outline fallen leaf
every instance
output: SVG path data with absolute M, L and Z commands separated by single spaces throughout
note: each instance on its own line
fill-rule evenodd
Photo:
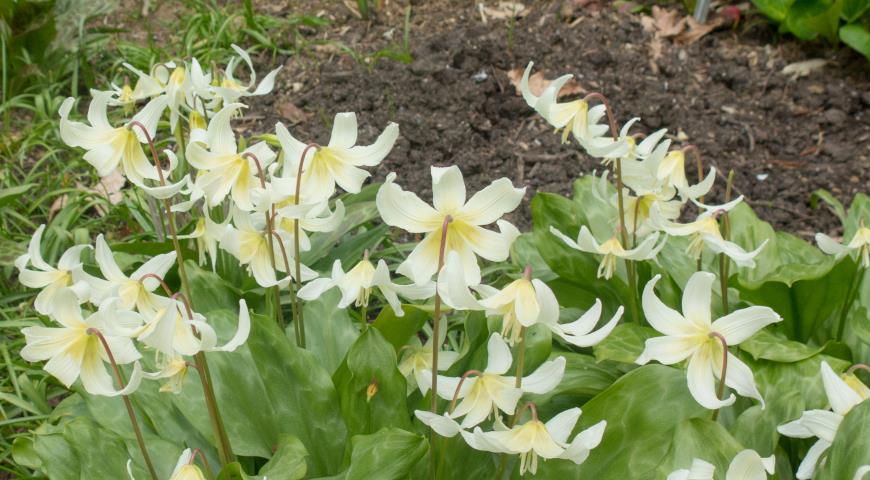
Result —
M 520 18 L 528 14 L 528 11 L 525 5 L 519 2 L 503 1 L 493 6 L 485 6 L 482 2 L 478 5 L 482 23 L 486 24 L 488 19 L 502 20 L 514 18 Z
M 542 71 L 539 71 L 529 76 L 529 88 L 533 94 L 540 96 L 552 81 L 545 79 Z M 558 98 L 573 95 L 586 93 L 586 91 L 573 77 L 569 81 L 564 84 L 558 94 Z M 506 73 L 512 85 L 515 87 L 517 95 L 522 95 L 521 86 L 521 82 L 524 71 L 524 68 L 516 68 Z
M 657 35 L 663 38 L 669 38 L 680 34 L 686 28 L 686 18 L 679 18 L 679 12 L 675 10 L 668 10 L 653 5 L 652 12 L 653 25 Z
M 794 79 L 801 77 L 807 76 L 814 71 L 822 69 L 828 62 L 823 59 L 811 59 L 803 61 L 796 62 L 786 65 L 781 72 L 782 74 L 789 75 Z
M 663 52 L 664 44 L 661 38 L 654 36 L 649 43 L 649 63 L 651 69 L 654 74 L 658 74 L 660 70 L 657 61 L 663 56 Z
M 678 43 L 688 45 L 693 43 L 712 31 L 723 23 L 723 19 L 721 17 L 717 17 L 705 23 L 699 22 L 689 15 L 685 19 L 689 29 L 681 33 L 673 39 Z
M 278 104 L 277 109 L 280 116 L 289 121 L 292 126 L 309 120 L 313 114 L 305 111 L 298 107 L 288 99 Z

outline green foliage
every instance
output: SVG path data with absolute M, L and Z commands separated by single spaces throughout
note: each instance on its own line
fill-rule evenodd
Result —
M 752 0 L 753 4 L 765 15 L 775 22 L 779 23 L 781 31 L 790 33 L 803 40 L 811 40 L 821 38 L 833 44 L 841 41 L 860 53 L 870 60 L 870 13 L 870 0 Z

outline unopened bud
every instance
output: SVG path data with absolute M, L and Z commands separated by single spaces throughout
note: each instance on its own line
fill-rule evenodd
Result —
M 376 379 L 372 377 L 372 379 L 366 390 L 366 396 L 367 402 L 370 402 L 372 398 L 376 395 L 378 391 L 378 387 Z

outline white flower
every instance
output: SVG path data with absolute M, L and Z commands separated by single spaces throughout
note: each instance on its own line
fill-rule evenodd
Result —
M 540 97 L 531 92 L 529 85 L 529 78 L 534 62 L 529 62 L 524 72 L 520 85 L 522 94 L 528 105 L 534 109 L 549 123 L 558 130 L 563 129 L 561 142 L 566 143 L 569 132 L 582 144 L 587 144 L 594 139 L 599 139 L 610 142 L 612 149 L 619 148 L 618 144 L 613 143 L 611 139 L 602 139 L 609 131 L 608 125 L 597 123 L 607 114 L 605 105 L 598 105 L 590 109 L 588 103 L 584 100 L 576 100 L 565 103 L 557 103 L 558 93 L 565 84 L 574 77 L 570 74 L 564 75 L 550 82 Z
M 557 415 L 545 424 L 534 415 L 530 421 L 505 430 L 498 430 L 483 432 L 479 427 L 474 430 L 473 437 L 465 437 L 468 445 L 477 450 L 520 455 L 520 475 L 530 472 L 533 476 L 537 471 L 538 457 L 546 459 L 559 458 L 569 460 L 578 465 L 583 463 L 588 458 L 590 451 L 600 444 L 607 422 L 603 420 L 576 435 L 572 441 L 568 442 L 569 436 L 581 414 L 581 408 L 572 408 Z
M 558 237 L 570 247 L 577 250 L 595 254 L 603 255 L 597 273 L 598 278 L 610 279 L 615 271 L 618 258 L 629 260 L 646 260 L 654 258 L 667 242 L 667 236 L 662 241 L 658 243 L 659 235 L 657 231 L 645 238 L 633 249 L 625 250 L 616 235 L 600 245 L 585 225 L 581 227 L 576 242 L 551 225 L 550 232 Z
M 433 353 L 431 336 L 425 345 L 421 345 L 419 339 L 415 338 L 411 339 L 416 341 L 414 345 L 409 345 L 403 348 L 404 355 L 398 366 L 399 371 L 406 377 L 409 393 L 414 390 L 415 384 L 424 397 L 431 387 L 432 357 Z M 448 369 L 457 361 L 460 356 L 458 352 L 443 350 L 438 351 L 438 371 L 443 371 Z
M 357 307 L 368 306 L 370 294 L 373 288 L 378 288 L 398 317 L 404 315 L 398 295 L 411 299 L 424 299 L 432 297 L 435 292 L 434 284 L 416 285 L 401 285 L 391 282 L 389 270 L 384 260 L 379 260 L 376 268 L 369 260 L 366 252 L 365 258 L 355 265 L 352 269 L 345 273 L 342 268 L 340 259 L 334 261 L 331 278 L 320 278 L 312 280 L 299 290 L 298 296 L 305 300 L 313 300 L 320 297 L 324 292 L 334 287 L 338 287 L 342 293 L 342 297 L 338 304 L 338 308 L 346 308 L 353 302 Z
M 522 379 L 521 388 L 515 388 L 515 376 L 502 376 L 509 370 L 513 360 L 508 346 L 499 334 L 493 333 L 487 344 L 488 361 L 486 368 L 477 376 L 468 376 L 457 391 L 461 378 L 438 376 L 438 395 L 450 401 L 455 397 L 461 400 L 451 415 L 456 418 L 464 416 L 461 427 L 469 428 L 480 423 L 488 417 L 490 413 L 497 413 L 498 409 L 509 415 L 514 413 L 517 403 L 523 392 L 543 394 L 548 392 L 557 386 L 563 377 L 566 363 L 564 356 L 545 362 L 530 375 Z M 424 371 L 423 376 L 431 382 L 431 373 Z
M 757 389 L 752 372 L 739 358 L 729 352 L 724 352 L 719 336 L 723 337 L 728 347 L 739 344 L 769 324 L 781 321 L 781 317 L 768 307 L 753 306 L 735 311 L 711 323 L 711 287 L 716 275 L 706 272 L 696 272 L 689 279 L 683 292 L 682 305 L 682 314 L 666 306 L 654 293 L 654 288 L 661 276 L 657 275 L 645 286 L 642 297 L 642 305 L 647 320 L 652 327 L 665 335 L 647 339 L 644 350 L 635 362 L 642 365 L 654 359 L 664 364 L 676 364 L 688 358 L 688 386 L 691 394 L 704 408 L 715 409 L 732 404 L 736 399 L 733 393 L 726 401 L 717 398 L 715 382 L 722 372 L 723 355 L 727 353 L 727 366 L 724 383 L 739 394 L 759 400 L 764 408 L 764 401 Z
M 775 470 L 775 459 L 773 455 L 763 458 L 754 450 L 747 449 L 738 453 L 729 465 L 724 480 L 767 480 L 769 474 L 773 474 Z M 715 466 L 696 457 L 692 462 L 690 469 L 683 469 L 677 470 L 668 475 L 667 480 L 714 480 Z
M 175 467 L 168 480 L 205 480 L 205 477 L 199 467 L 194 462 L 195 458 L 193 452 L 189 448 L 184 450 L 179 458 Z
M 870 268 L 870 228 L 864 226 L 863 219 L 861 224 L 849 243 L 844 245 L 828 236 L 818 232 L 815 237 L 817 243 L 820 249 L 827 254 L 832 255 L 838 260 L 848 255 L 855 253 L 861 265 L 865 268 Z
M 480 268 L 477 262 L 477 255 L 491 261 L 503 261 L 509 257 L 511 244 L 520 233 L 511 223 L 498 219 L 518 206 L 525 192 L 525 188 L 514 188 L 507 178 L 498 179 L 466 201 L 466 190 L 462 175 L 458 167 L 452 166 L 446 168 L 432 167 L 434 208 L 425 203 L 413 193 L 404 190 L 394 182 L 395 174 L 391 173 L 377 193 L 376 204 L 385 224 L 401 228 L 411 233 L 423 233 L 427 234 L 396 271 L 407 276 L 417 284 L 427 283 L 438 268 L 442 229 L 445 219 L 449 218 L 444 256 L 456 251 L 461 258 L 467 285 L 480 284 Z M 496 222 L 501 232 L 496 233 L 481 227 Z
M 705 178 L 699 183 L 694 185 L 690 185 L 687 178 L 685 170 L 685 152 L 682 150 L 675 150 L 667 153 L 657 166 L 656 171 L 656 178 L 664 183 L 669 187 L 675 188 L 680 194 L 683 201 L 694 200 L 708 193 L 712 186 L 715 179 L 716 169 L 711 167 L 709 172 Z
M 332 132 L 328 145 L 310 149 L 307 153 L 303 166 L 302 183 L 309 192 L 316 192 L 326 198 L 334 193 L 336 184 L 346 191 L 352 193 L 358 193 L 364 181 L 371 175 L 360 167 L 377 165 L 389 154 L 399 134 L 399 126 L 393 122 L 389 124 L 375 142 L 369 146 L 355 146 L 358 132 L 356 113 L 338 113 L 334 120 Z M 280 122 L 276 127 L 277 136 L 285 155 L 284 177 L 292 177 L 296 175 L 302 154 L 308 146 L 293 137 Z
M 268 73 L 264 79 L 259 83 L 253 91 L 250 90 L 256 85 L 257 76 L 248 53 L 233 43 L 231 46 L 240 57 L 233 57 L 227 65 L 219 86 L 212 87 L 212 89 L 222 100 L 225 105 L 235 102 L 242 97 L 257 96 L 264 95 L 270 93 L 274 87 L 275 78 L 282 67 L 280 66 Z M 249 72 L 249 80 L 247 84 L 243 84 L 234 76 L 235 68 L 239 63 L 239 59 L 243 60 L 247 65 Z
M 257 165 L 250 155 L 254 156 L 263 170 L 276 159 L 276 155 L 265 142 L 258 142 L 239 153 L 235 135 L 230 124 L 231 116 L 245 105 L 236 103 L 227 105 L 211 118 L 206 135 L 208 150 L 199 142 L 189 142 L 186 152 L 187 159 L 192 166 L 200 170 L 195 184 L 204 191 L 209 206 L 219 205 L 227 195 L 231 194 L 232 200 L 238 208 L 249 211 L 254 208 L 251 198 L 252 190 L 260 187 Z
M 166 355 L 159 351 L 155 351 L 155 363 L 159 370 L 155 372 L 143 372 L 143 377 L 150 380 L 165 380 L 159 389 L 160 392 L 169 392 L 177 394 L 182 391 L 188 368 L 187 360 L 182 355 Z
M 149 311 L 154 310 L 160 297 L 152 292 L 160 286 L 160 281 L 152 277 L 142 278 L 150 274 L 163 279 L 168 270 L 175 264 L 176 252 L 172 252 L 158 255 L 148 260 L 128 276 L 123 273 L 115 260 L 112 252 L 101 233 L 96 240 L 95 258 L 99 268 L 105 280 L 99 279 L 91 276 L 87 278 L 93 290 L 93 303 L 99 303 L 108 298 L 118 296 L 118 307 L 123 310 L 129 310 L 135 307 L 140 311 Z
M 856 378 L 852 381 L 862 388 L 853 388 L 833 371 L 826 361 L 822 361 L 821 366 L 821 374 L 825 391 L 832 410 L 822 410 L 816 409 L 803 412 L 799 419 L 785 424 L 778 427 L 778 432 L 786 436 L 794 438 L 805 438 L 818 437 L 817 441 L 809 450 L 798 468 L 796 478 L 800 480 L 813 478 L 816 466 L 825 452 L 832 444 L 840 424 L 847 413 L 855 406 L 867 399 L 870 394 L 866 387 Z
M 754 251 L 748 252 L 735 243 L 725 240 L 720 233 L 717 217 L 720 213 L 729 211 L 742 201 L 742 196 L 725 204 L 716 206 L 710 206 L 693 202 L 704 210 L 693 222 L 685 224 L 678 224 L 666 219 L 654 208 L 650 212 L 652 222 L 660 229 L 673 236 L 689 236 L 689 244 L 685 252 L 695 259 L 700 257 L 705 246 L 716 253 L 722 253 L 735 262 L 738 266 L 751 268 L 755 266 L 754 258 L 761 252 L 768 240 L 763 241 Z
M 56 293 L 62 289 L 69 287 L 75 292 L 78 298 L 83 299 L 87 298 L 90 289 L 88 284 L 82 281 L 82 264 L 80 260 L 81 253 L 84 249 L 92 248 L 88 245 L 77 245 L 70 248 L 60 257 L 57 268 L 53 267 L 44 260 L 41 254 L 41 239 L 46 226 L 42 224 L 38 228 L 30 240 L 27 253 L 20 256 L 15 260 L 15 265 L 19 272 L 19 281 L 27 287 L 42 289 L 35 299 L 34 305 L 37 311 L 44 315 L 51 315 L 54 307 L 53 303 Z M 36 270 L 26 268 L 29 262 Z
M 67 118 L 74 104 L 74 98 L 67 98 L 60 107 L 60 134 L 63 141 L 69 146 L 85 148 L 84 159 L 95 168 L 101 177 L 108 176 L 120 166 L 124 175 L 135 185 L 144 185 L 144 179 L 158 180 L 159 176 L 156 166 L 152 165 L 142 148 L 141 142 L 146 142 L 145 134 L 137 127 L 124 126 L 112 127 L 106 115 L 106 106 L 112 96 L 111 92 L 95 92 L 89 107 L 88 116 L 89 125 L 79 122 L 72 122 Z M 132 120 L 141 123 L 153 139 L 159 118 L 166 105 L 167 99 L 164 95 L 151 100 Z
M 212 220 L 207 206 L 203 206 L 203 215 L 198 219 L 193 231 L 187 235 L 179 235 L 178 239 L 195 239 L 198 252 L 198 261 L 199 265 L 205 265 L 205 255 L 208 254 L 213 271 L 215 271 L 216 267 L 218 248 L 219 242 L 225 232 L 226 227 L 232 218 L 229 215 L 222 223 L 217 223 Z
M 137 75 L 137 81 L 134 89 L 131 95 L 134 100 L 137 101 L 155 97 L 164 94 L 166 89 L 166 85 L 169 80 L 170 74 L 172 70 L 176 66 L 174 62 L 155 64 L 151 69 L 151 73 L 147 74 L 137 69 L 128 63 L 122 65 Z
M 270 251 L 270 241 L 264 229 L 265 220 L 238 209 L 234 209 L 232 215 L 234 226 L 226 225 L 224 233 L 220 240 L 220 247 L 237 258 L 242 265 L 247 265 L 259 285 L 265 288 L 280 284 L 286 284 L 295 275 L 294 260 L 291 236 L 279 230 L 272 238 L 275 251 Z M 305 265 L 301 265 L 302 282 L 315 278 L 317 274 Z M 285 278 L 279 281 L 276 277 L 276 270 L 289 275 Z
M 57 292 L 52 317 L 62 326 L 58 327 L 33 326 L 22 329 L 27 344 L 21 351 L 21 357 L 30 362 L 49 360 L 43 368 L 69 388 L 79 377 L 86 391 L 92 394 L 105 396 L 128 395 L 137 389 L 142 377 L 141 367 L 137 360 L 141 357 L 131 340 L 125 336 L 116 333 L 123 329 L 133 329 L 141 323 L 141 318 L 137 313 L 114 310 L 113 302 L 107 302 L 106 307 L 84 319 L 74 292 L 67 289 Z M 112 379 L 106 369 L 103 361 L 108 361 L 107 353 L 97 335 L 89 333 L 92 329 L 101 332 L 106 341 L 117 364 L 126 364 L 135 362 L 132 374 L 126 387 L 120 390 L 115 390 Z

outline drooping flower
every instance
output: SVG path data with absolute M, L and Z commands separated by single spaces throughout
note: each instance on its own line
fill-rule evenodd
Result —
M 327 145 L 309 149 L 303 164 L 302 183 L 308 191 L 316 192 L 326 198 L 334 194 L 336 184 L 349 193 L 358 193 L 363 183 L 371 174 L 360 167 L 377 166 L 389 154 L 399 134 L 398 124 L 390 123 L 371 146 L 356 146 L 358 129 L 356 114 L 350 112 L 336 114 L 330 139 Z M 293 137 L 280 122 L 276 127 L 276 133 L 286 158 L 284 177 L 295 177 L 302 154 L 308 146 Z
M 836 259 L 840 259 L 847 255 L 855 254 L 855 258 L 863 268 L 870 268 L 870 228 L 865 227 L 862 219 L 860 226 L 848 244 L 843 244 L 822 233 L 817 233 L 815 237 L 817 243 L 820 249 L 827 254 L 834 255 Z
M 682 314 L 664 304 L 655 294 L 654 288 L 661 276 L 657 275 L 647 283 L 642 296 L 642 306 L 648 323 L 665 336 L 646 339 L 644 350 L 635 362 L 642 365 L 653 359 L 668 365 L 681 362 L 688 358 L 688 383 L 689 391 L 699 404 L 709 409 L 716 409 L 732 404 L 736 399 L 733 393 L 725 400 L 718 399 L 715 384 L 723 369 L 723 355 L 727 355 L 727 366 L 724 383 L 739 394 L 759 400 L 764 408 L 764 401 L 755 384 L 752 372 L 739 358 L 723 349 L 722 340 L 729 346 L 737 345 L 768 325 L 783 320 L 778 314 L 768 307 L 753 306 L 738 310 L 711 322 L 711 287 L 716 275 L 706 272 L 696 272 L 689 279 L 683 292 L 682 305 Z
M 41 241 L 46 225 L 42 224 L 35 231 L 29 243 L 28 252 L 18 257 L 15 261 L 15 265 L 19 272 L 19 281 L 27 287 L 42 289 L 35 299 L 34 306 L 38 312 L 44 315 L 51 315 L 54 307 L 53 303 L 56 293 L 64 288 L 71 288 L 80 299 L 86 299 L 89 293 L 89 285 L 82 281 L 82 264 L 80 260 L 81 253 L 84 249 L 92 248 L 88 245 L 77 245 L 70 248 L 59 258 L 57 268 L 53 267 L 44 260 L 41 253 Z M 28 264 L 32 265 L 36 270 L 27 268 Z
M 294 259 L 292 244 L 292 236 L 282 231 L 277 231 L 272 237 L 273 251 L 270 247 L 270 240 L 264 226 L 265 220 L 258 215 L 253 216 L 247 212 L 235 208 L 232 213 L 233 225 L 226 225 L 224 233 L 220 240 L 220 247 L 238 259 L 242 265 L 247 265 L 259 285 L 265 288 L 288 282 L 295 276 Z M 303 282 L 317 277 L 317 273 L 303 264 L 300 270 Z M 276 270 L 289 275 L 279 281 L 276 276 Z
M 183 451 L 173 471 L 170 476 L 169 480 L 205 480 L 205 477 L 199 467 L 194 463 L 195 457 L 192 451 L 188 448 Z
M 113 254 L 101 233 L 96 240 L 95 259 L 104 279 L 99 279 L 91 276 L 87 278 L 93 291 L 92 299 L 93 303 L 99 303 L 108 298 L 118 296 L 118 308 L 125 310 L 136 308 L 140 311 L 150 311 L 155 309 L 159 300 L 159 296 L 153 293 L 160 285 L 160 281 L 150 276 L 145 276 L 150 274 L 162 279 L 175 263 L 176 257 L 175 251 L 155 256 L 148 260 L 128 276 L 123 272 L 115 261 Z
M 763 458 L 755 451 L 751 449 L 747 449 L 738 453 L 730 463 L 725 476 L 725 480 L 767 480 L 769 474 L 773 474 L 775 470 L 775 459 L 773 455 Z M 668 475 L 667 480 L 714 480 L 715 466 L 703 460 L 694 458 L 689 469 L 679 469 Z
M 244 107 L 244 105 L 236 103 L 227 105 L 212 117 L 206 133 L 208 150 L 199 142 L 189 142 L 186 152 L 187 159 L 192 166 L 200 170 L 195 184 L 205 192 L 208 206 L 218 206 L 229 193 L 237 208 L 249 211 L 254 209 L 251 197 L 253 189 L 260 187 L 257 163 L 263 170 L 276 159 L 276 155 L 265 142 L 257 142 L 239 153 L 235 135 L 230 124 L 231 118 L 235 112 Z
M 122 173 L 134 184 L 142 186 L 145 179 L 157 180 L 159 176 L 156 166 L 152 165 L 145 153 L 141 144 L 147 141 L 145 135 L 138 127 L 124 126 L 114 127 L 109 123 L 106 113 L 106 108 L 113 92 L 100 92 L 94 91 L 88 114 L 89 125 L 79 122 L 70 121 L 68 117 L 75 100 L 68 97 L 60 107 L 60 134 L 63 141 L 69 146 L 85 148 L 84 159 L 95 168 L 101 177 L 108 176 L 120 166 Z M 131 119 L 142 124 L 153 139 L 159 118 L 166 105 L 167 99 L 164 95 L 153 99 Z
M 580 466 L 588 458 L 591 450 L 600 445 L 607 423 L 605 419 L 579 433 L 569 442 L 569 437 L 581 414 L 581 409 L 576 407 L 560 413 L 545 424 L 533 413 L 532 419 L 524 423 L 507 429 L 484 432 L 478 426 L 471 437 L 464 437 L 471 448 L 483 451 L 520 455 L 520 475 L 530 472 L 534 476 L 537 471 L 539 457 L 546 459 L 559 458 L 569 460 Z
M 206 254 L 208 255 L 213 271 L 216 267 L 218 249 L 218 245 L 225 232 L 226 227 L 232 218 L 229 215 L 224 221 L 217 223 L 212 219 L 207 206 L 203 206 L 203 214 L 197 221 L 193 230 L 190 234 L 177 236 L 180 239 L 194 239 L 197 247 L 198 255 L 198 262 L 200 266 L 205 265 Z
M 434 284 L 416 285 L 402 285 L 393 283 L 390 277 L 389 270 L 384 260 L 379 260 L 376 268 L 369 259 L 366 251 L 366 257 L 347 272 L 343 271 L 340 260 L 336 260 L 333 265 L 331 278 L 318 278 L 311 281 L 301 288 L 298 293 L 299 297 L 309 301 L 318 298 L 326 291 L 334 287 L 338 287 L 342 295 L 337 307 L 346 309 L 352 302 L 358 307 L 368 306 L 371 291 L 375 288 L 379 290 L 398 316 L 404 315 L 398 295 L 411 299 L 424 299 L 432 297 L 435 291 Z
M 518 206 L 526 188 L 515 188 L 507 178 L 498 179 L 466 201 L 466 190 L 462 175 L 457 165 L 445 168 L 432 167 L 434 208 L 428 205 L 413 193 L 404 190 L 394 182 L 396 176 L 392 172 L 378 192 L 376 200 L 378 209 L 385 223 L 413 233 L 426 233 L 425 237 L 398 268 L 397 272 L 409 277 L 417 284 L 427 283 L 437 271 L 442 231 L 445 220 L 449 220 L 444 254 L 455 252 L 460 256 L 467 285 L 476 285 L 480 283 L 480 268 L 477 261 L 477 255 L 491 261 L 502 261 L 509 257 L 511 243 L 519 236 L 519 231 L 511 223 L 498 219 Z M 497 222 L 500 232 L 495 232 L 481 227 Z
M 566 243 L 569 247 L 581 251 L 596 254 L 603 255 L 597 273 L 598 278 L 610 279 L 615 271 L 618 258 L 629 260 L 646 260 L 654 258 L 667 242 L 666 236 L 660 243 L 658 232 L 654 232 L 642 240 L 635 248 L 627 250 L 623 247 L 619 239 L 615 235 L 600 245 L 585 225 L 580 230 L 576 242 L 554 227 L 550 226 L 550 232 Z
M 142 378 L 142 371 L 138 360 L 141 356 L 130 339 L 119 332 L 135 328 L 142 322 L 138 313 L 115 310 L 113 302 L 107 302 L 105 307 L 84 319 L 76 295 L 68 288 L 57 292 L 51 318 L 59 323 L 61 327 L 50 327 L 34 326 L 21 329 L 27 343 L 21 352 L 21 357 L 30 362 L 49 360 L 43 368 L 69 388 L 79 377 L 87 393 L 106 396 L 127 395 L 136 390 Z M 99 338 L 93 331 L 99 331 L 105 339 L 117 364 L 135 364 L 127 386 L 117 391 L 104 364 L 108 360 L 108 356 Z
M 777 429 L 779 433 L 792 438 L 808 438 L 817 437 L 818 439 L 809 450 L 798 468 L 796 475 L 797 480 L 805 480 L 813 477 L 816 469 L 826 451 L 832 444 L 841 423 L 846 414 L 854 407 L 870 397 L 870 391 L 856 378 L 850 380 L 860 388 L 854 388 L 842 378 L 835 373 L 827 362 L 822 361 L 820 370 L 825 392 L 832 410 L 824 410 L 816 409 L 803 412 L 800 418 L 791 422 L 781 425 Z
M 219 85 L 211 88 L 222 100 L 224 105 L 236 102 L 242 97 L 259 96 L 270 93 L 274 87 L 275 78 L 282 68 L 282 65 L 269 72 L 257 86 L 257 75 L 250 58 L 249 54 L 243 49 L 234 44 L 230 45 L 239 57 L 234 57 L 228 62 Z M 235 78 L 235 70 L 238 65 L 240 60 L 244 61 L 248 68 L 249 72 L 249 80 L 247 84 L 243 84 L 239 79 Z M 252 91 L 250 90 L 256 86 L 256 88 Z
M 499 410 L 509 415 L 514 414 L 517 403 L 523 392 L 542 394 L 548 392 L 557 386 L 564 374 L 566 362 L 564 357 L 546 361 L 531 374 L 523 378 L 520 388 L 515 387 L 515 376 L 504 376 L 513 362 L 509 347 L 498 333 L 493 333 L 487 344 L 488 361 L 485 369 L 477 376 L 468 376 L 463 381 L 461 377 L 438 377 L 438 395 L 450 401 L 455 397 L 461 400 L 452 414 L 453 418 L 464 417 L 461 424 L 463 428 L 469 428 L 485 420 L 490 414 Z M 431 383 L 431 372 L 423 372 L 423 376 Z
M 409 394 L 416 387 L 424 397 L 431 387 L 431 378 L 433 350 L 431 337 L 424 345 L 415 336 L 412 340 L 413 344 L 403 347 L 403 356 L 398 366 L 399 371 L 406 377 Z M 438 355 L 438 371 L 448 370 L 459 358 L 459 353 L 447 350 L 439 350 Z
M 706 205 L 695 202 L 694 203 L 704 210 L 692 223 L 679 224 L 666 219 L 654 208 L 650 211 L 651 219 L 658 228 L 673 236 L 689 236 L 689 243 L 686 253 L 695 259 L 699 259 L 705 247 L 716 253 L 723 253 L 739 266 L 753 268 L 755 264 L 754 259 L 766 245 L 768 240 L 763 241 L 755 250 L 748 252 L 735 243 L 724 239 L 721 234 L 717 220 L 719 214 L 729 211 L 742 201 L 742 196 L 723 205 L 713 206 Z

